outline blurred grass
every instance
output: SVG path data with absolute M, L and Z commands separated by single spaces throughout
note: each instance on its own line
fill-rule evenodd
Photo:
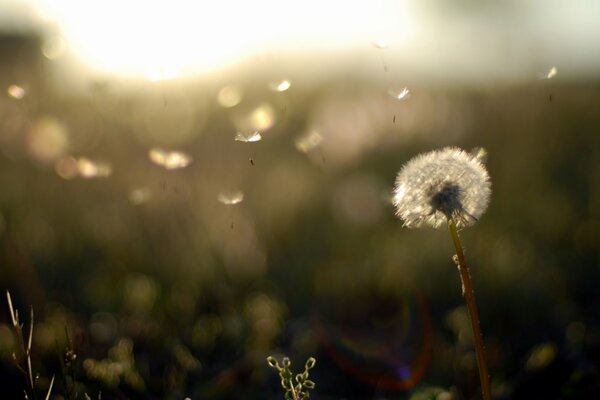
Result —
M 215 100 L 219 88 L 229 83 L 167 82 L 124 90 L 103 81 L 84 92 L 65 92 L 36 67 L 24 74 L 29 84 L 25 98 L 0 97 L 0 288 L 11 290 L 17 309 L 32 304 L 39 316 L 34 341 L 34 367 L 46 377 L 58 372 L 58 360 L 65 343 L 65 325 L 73 335 L 80 390 L 104 398 L 277 398 L 280 391 L 265 363 L 266 355 L 284 353 L 299 361 L 314 354 L 320 363 L 313 372 L 317 398 L 353 398 L 408 397 L 431 385 L 473 397 L 478 391 L 473 355 L 461 321 L 460 285 L 451 260 L 452 250 L 446 231 L 404 230 L 386 200 L 399 167 L 415 153 L 448 145 L 487 148 L 493 189 L 491 206 L 478 224 L 463 235 L 473 274 L 497 398 L 595 398 L 600 392 L 598 365 L 600 345 L 599 297 L 600 177 L 600 85 L 596 82 L 563 82 L 559 78 L 511 87 L 410 87 L 412 97 L 399 103 L 378 83 L 344 77 L 314 86 L 294 86 L 286 93 L 269 93 L 266 82 L 240 82 L 247 95 L 240 110 L 221 109 Z M 396 329 L 418 332 L 397 347 L 409 353 L 421 347 L 423 311 L 413 306 L 418 295 L 425 297 L 432 325 L 432 356 L 418 387 L 396 394 L 362 382 L 374 360 L 366 348 L 401 334 Z M 114 170 L 108 178 L 63 180 L 55 171 L 54 160 L 39 160 L 31 150 L 31 126 L 42 116 L 51 116 L 63 127 L 68 146 L 56 159 L 70 155 L 108 161 Z M 327 339 L 337 345 L 356 327 L 367 337 L 357 341 L 352 357 L 366 361 L 354 374 L 342 368 L 316 331 L 315 320 L 321 320 L 341 336 Z M 275 121 L 259 143 L 235 143 L 237 112 L 244 115 L 265 102 L 272 105 Z M 17 398 L 24 388 L 9 360 L 13 339 L 6 312 L 0 313 L 0 380 L 5 396 Z M 154 145 L 181 150 L 194 157 L 189 167 L 171 172 L 151 163 L 146 152 Z M 325 139 L 319 148 L 304 155 L 294 147 L 299 135 L 317 129 Z M 245 201 L 232 207 L 218 203 L 219 192 L 242 189 Z M 91 371 L 95 365 L 113 365 L 119 372 L 104 381 Z M 131 191 L 142 188 L 150 195 L 140 204 L 130 202 Z M 552 349 L 542 361 L 531 361 L 540 345 Z M 15 74 L 4 73 L 1 87 L 15 83 Z M 123 347 L 129 349 L 132 359 L 116 356 Z M 124 358 L 134 375 L 127 375 L 121 363 Z M 8 72 L 23 68 L 8 63 Z M 411 318 L 400 317 L 403 307 Z

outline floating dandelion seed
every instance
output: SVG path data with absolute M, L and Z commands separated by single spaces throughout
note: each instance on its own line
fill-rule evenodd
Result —
M 404 225 L 408 227 L 419 227 L 427 225 L 437 228 L 445 226 L 449 219 L 453 219 L 459 228 L 471 225 L 486 211 L 491 192 L 489 176 L 485 167 L 482 163 L 485 151 L 479 150 L 475 155 L 456 148 L 445 148 L 417 156 L 404 165 L 397 177 L 394 192 L 393 204 L 397 207 L 396 214 L 404 221 Z
M 242 202 L 244 198 L 244 193 L 240 191 L 236 191 L 238 192 L 219 193 L 217 200 L 221 203 L 227 205 L 233 205 L 238 204 Z
M 249 132 L 237 132 L 235 136 L 234 140 L 246 143 L 258 142 L 262 139 L 262 135 L 257 131 L 251 131 Z
M 558 71 L 556 67 L 554 65 L 548 72 L 545 76 L 546 79 L 551 79 L 557 75 Z
M 398 100 L 404 100 L 408 98 L 411 94 L 410 90 L 406 87 L 405 87 L 401 89 L 390 89 L 388 90 L 388 94 L 392 97 Z
M 163 166 L 165 169 L 170 170 L 184 168 L 190 164 L 192 160 L 191 156 L 190 156 L 185 153 L 177 151 L 167 151 L 163 149 L 159 148 L 151 148 L 148 154 L 151 161 L 158 165 Z
M 291 82 L 288 80 L 280 80 L 282 81 L 278 81 L 270 82 L 268 86 L 270 90 L 274 91 L 275 92 L 283 92 L 288 90 L 291 86 Z

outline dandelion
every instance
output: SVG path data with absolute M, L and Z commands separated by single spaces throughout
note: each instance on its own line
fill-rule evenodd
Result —
M 428 225 L 437 228 L 444 226 L 449 219 L 453 219 L 459 228 L 469 226 L 476 222 L 485 211 L 489 202 L 491 192 L 489 176 L 482 162 L 486 152 L 482 149 L 475 154 L 469 153 L 457 148 L 447 148 L 420 155 L 411 160 L 405 165 L 397 176 L 393 202 L 396 207 L 396 214 L 403 220 L 406 227 L 420 227 Z
M 462 284 L 462 293 L 467 304 L 471 322 L 483 396 L 484 400 L 491 400 L 491 391 L 483 341 L 471 279 L 457 229 L 473 225 L 485 211 L 488 205 L 491 193 L 489 176 L 484 164 L 486 153 L 484 149 L 478 149 L 472 153 L 456 148 L 449 147 L 444 149 L 423 154 L 412 159 L 402 168 L 396 179 L 393 202 L 396 208 L 396 215 L 404 221 L 404 226 L 411 227 L 431 226 L 437 228 L 447 225 L 456 250 L 456 255 L 453 259 L 457 266 Z

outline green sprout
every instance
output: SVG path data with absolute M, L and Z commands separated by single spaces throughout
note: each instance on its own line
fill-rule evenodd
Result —
M 284 357 L 282 361 L 283 366 L 282 367 L 274 357 L 270 356 L 266 358 L 269 366 L 277 370 L 281 379 L 281 385 L 285 391 L 284 400 L 302 400 L 310 398 L 309 389 L 314 389 L 315 383 L 309 379 L 309 370 L 315 367 L 316 362 L 315 358 L 311 357 L 306 361 L 304 371 L 301 373 L 294 376 L 290 368 L 292 363 L 288 357 Z

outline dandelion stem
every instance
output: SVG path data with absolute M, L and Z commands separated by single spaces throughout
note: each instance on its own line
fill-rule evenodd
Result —
M 481 330 L 474 293 L 471 282 L 470 273 L 466 263 L 462 246 L 460 240 L 455 222 L 453 218 L 448 218 L 448 226 L 456 251 L 456 260 L 462 284 L 463 295 L 467 304 L 468 310 L 470 317 L 477 359 L 483 397 L 484 400 L 492 400 L 491 390 L 483 340 L 483 336 Z

